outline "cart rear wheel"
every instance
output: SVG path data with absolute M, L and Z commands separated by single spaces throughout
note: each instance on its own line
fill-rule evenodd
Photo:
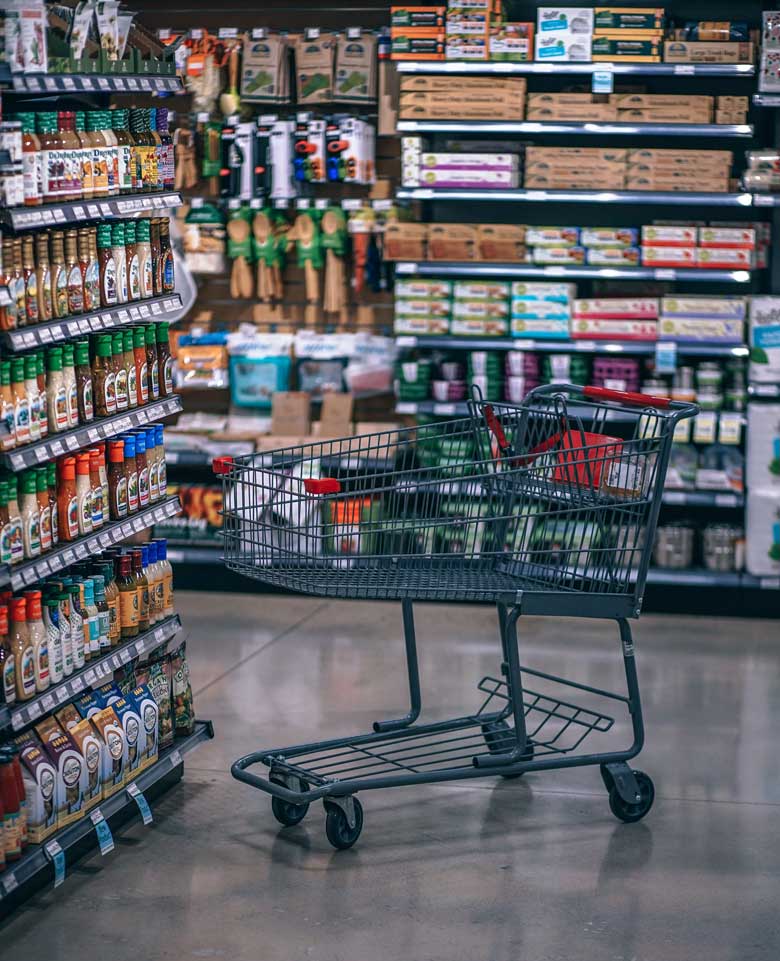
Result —
M 506 753 L 511 749 L 514 739 L 514 731 L 505 720 L 501 719 L 486 723 L 481 726 L 486 745 L 490 754 L 499 754 Z M 534 758 L 534 745 L 530 740 L 527 744 L 527 750 L 521 759 L 528 762 Z M 525 772 L 514 773 L 501 775 L 504 779 L 509 780 L 521 777 Z
M 649 811 L 653 804 L 655 794 L 653 782 L 649 776 L 643 772 L 637 770 L 633 772 L 641 797 L 640 801 L 635 803 L 627 802 L 621 797 L 616 787 L 612 787 L 609 792 L 609 802 L 610 808 L 615 817 L 627 823 L 632 823 L 641 820 Z
M 353 798 L 355 821 L 354 827 L 350 827 L 345 811 L 339 805 L 325 801 L 326 815 L 326 834 L 329 842 L 337 849 L 344 850 L 353 846 L 360 836 L 363 825 L 363 807 L 357 798 Z
M 277 797 L 272 797 L 272 811 L 277 821 L 284 826 L 288 827 L 298 825 L 306 815 L 309 809 L 309 803 L 296 804 L 289 802 Z M 308 791 L 309 787 L 308 783 L 302 780 L 300 780 L 300 792 Z

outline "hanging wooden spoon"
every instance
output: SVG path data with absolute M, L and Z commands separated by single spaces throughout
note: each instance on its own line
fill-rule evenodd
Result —
M 253 280 L 252 273 L 246 258 L 242 255 L 234 259 L 231 277 L 231 296 L 251 299 L 253 292 Z M 237 218 L 228 221 L 227 228 L 228 235 L 233 242 L 239 244 L 245 243 L 249 236 L 250 226 L 246 219 Z

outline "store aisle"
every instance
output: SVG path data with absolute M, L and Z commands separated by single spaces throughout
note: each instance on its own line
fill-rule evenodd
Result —
M 179 593 L 199 715 L 213 719 L 218 736 L 186 759 L 185 781 L 157 805 L 152 830 L 134 824 L 118 838 L 118 854 L 86 860 L 58 892 L 38 896 L 0 929 L 0 955 L 20 961 L 109 958 L 113 961 L 222 958 L 231 961 L 392 961 L 403 958 L 418 961 L 671 961 L 775 961 L 780 930 L 777 912 L 780 786 L 776 752 L 780 705 L 776 623 L 647 616 L 635 628 L 649 740 L 639 764 L 656 779 L 657 803 L 645 822 L 627 827 L 613 819 L 596 768 L 498 782 L 491 780 L 364 794 L 365 828 L 356 849 L 336 854 L 326 840 L 320 804 L 298 828 L 281 830 L 271 816 L 269 799 L 229 778 L 229 762 L 249 750 L 362 729 L 405 708 L 398 606 L 312 599 Z M 497 668 L 496 620 L 490 608 L 425 606 L 417 613 L 422 675 L 434 717 L 476 708 L 475 682 Z M 616 632 L 609 624 L 531 619 L 522 625 L 527 662 L 598 686 L 619 687 L 621 670 Z M 616 725 L 616 742 L 628 741 L 626 725 Z

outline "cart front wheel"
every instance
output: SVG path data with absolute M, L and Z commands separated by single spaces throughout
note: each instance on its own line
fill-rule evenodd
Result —
M 620 795 L 616 787 L 612 787 L 609 792 L 609 805 L 614 816 L 627 823 L 632 823 L 641 820 L 649 811 L 653 805 L 655 793 L 653 783 L 650 777 L 642 771 L 635 770 L 633 773 L 637 783 L 641 797 L 640 801 L 634 803 L 626 802 Z
M 353 798 L 355 821 L 354 826 L 350 827 L 345 811 L 337 804 L 325 802 L 326 813 L 326 835 L 329 841 L 336 849 L 344 850 L 353 846 L 360 836 L 363 825 L 363 807 L 357 798 Z
M 289 802 L 277 797 L 272 797 L 272 811 L 274 816 L 279 823 L 286 827 L 294 826 L 300 823 L 306 815 L 309 809 L 309 803 L 296 804 Z M 309 784 L 301 779 L 300 784 L 300 790 L 303 792 L 309 790 Z

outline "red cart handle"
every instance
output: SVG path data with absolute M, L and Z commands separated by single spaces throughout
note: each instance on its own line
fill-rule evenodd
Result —
M 228 474 L 235 465 L 233 458 L 228 456 L 221 456 L 213 459 L 212 462 L 212 469 L 216 476 Z
M 659 408 L 669 408 L 672 401 L 668 398 L 633 392 L 627 392 L 592 386 L 585 386 L 582 391 L 584 397 L 596 400 L 616 401 L 621 403 Z
M 493 409 L 492 405 L 486 403 L 483 407 L 483 412 L 488 429 L 492 432 L 502 453 L 508 452 L 510 446 L 508 442 L 502 427 Z
M 336 478 L 325 478 L 321 479 L 307 478 L 303 480 L 304 488 L 308 494 L 318 495 L 337 494 L 341 492 L 341 484 Z

